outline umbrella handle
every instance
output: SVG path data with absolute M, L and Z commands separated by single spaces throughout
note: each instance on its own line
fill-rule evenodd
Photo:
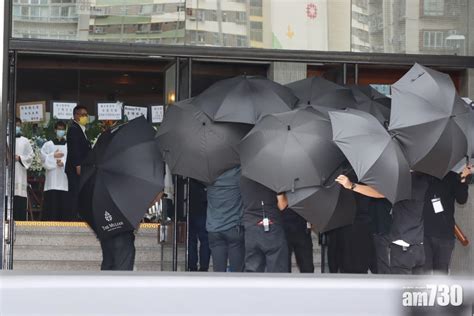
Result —
M 353 172 L 353 168 L 351 166 L 351 168 L 343 170 L 340 174 L 347 176 L 348 175 L 352 172 Z M 331 184 L 327 185 L 323 185 L 322 187 L 326 189 L 329 189 L 334 187 L 334 186 L 338 184 L 336 181 L 333 181 Z

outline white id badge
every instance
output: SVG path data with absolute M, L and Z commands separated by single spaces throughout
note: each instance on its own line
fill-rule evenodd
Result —
M 440 198 L 433 198 L 431 200 L 435 214 L 440 213 L 444 211 L 444 209 L 442 205 L 441 200 Z
M 269 220 L 266 216 L 263 220 L 263 225 L 265 233 L 266 232 L 268 232 L 270 227 L 269 228 L 270 224 Z

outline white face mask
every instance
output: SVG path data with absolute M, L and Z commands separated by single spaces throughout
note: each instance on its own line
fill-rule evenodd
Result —
M 63 139 L 66 133 L 66 131 L 64 130 L 56 130 L 56 134 L 57 138 L 61 139 L 62 137 Z

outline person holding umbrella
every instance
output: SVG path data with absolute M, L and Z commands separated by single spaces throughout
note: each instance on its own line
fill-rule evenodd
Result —
M 451 171 L 441 180 L 431 176 L 428 192 L 426 196 L 424 207 L 424 223 L 425 227 L 424 234 L 424 243 L 426 259 L 424 269 L 427 274 L 435 273 L 448 274 L 450 261 L 454 245 L 454 230 L 455 222 L 454 218 L 455 202 L 462 204 L 466 203 L 468 196 L 468 185 L 472 172 L 472 165 L 468 163 L 459 174 L 453 171 Z
M 425 261 L 425 255 L 423 243 L 424 238 L 423 213 L 424 203 L 429 184 L 430 176 L 419 172 L 411 171 L 412 190 L 411 188 L 412 198 L 399 201 L 393 205 L 392 214 L 393 218 L 390 233 L 390 268 L 391 274 L 422 274 Z M 372 187 L 367 185 L 352 182 L 346 175 L 339 175 L 335 180 L 346 189 L 371 197 L 378 198 L 384 198 L 385 196 Z
M 79 208 L 80 214 L 94 231 L 101 243 L 103 255 L 102 270 L 133 270 L 135 256 L 134 233 L 145 213 L 148 208 L 161 198 L 164 187 L 164 165 L 155 137 L 155 130 L 142 116 L 125 124 L 117 126 L 102 133 L 93 149 L 81 165 L 81 176 L 79 196 Z
M 282 194 L 279 195 L 270 189 L 254 181 L 242 176 L 240 182 L 240 187 L 244 212 L 243 218 L 245 230 L 245 272 L 268 272 L 272 273 L 279 272 L 289 272 L 288 259 L 288 248 L 284 230 L 282 226 L 280 211 L 285 209 L 287 204 Z
M 208 202 L 207 211 L 207 219 L 206 228 L 208 233 L 214 272 L 226 272 L 229 264 L 229 268 L 230 272 L 243 272 L 244 268 L 245 245 L 244 238 L 244 230 L 242 226 L 242 217 L 243 209 L 240 188 L 241 169 L 239 165 L 226 171 L 215 180 L 212 184 L 207 186 L 207 198 Z

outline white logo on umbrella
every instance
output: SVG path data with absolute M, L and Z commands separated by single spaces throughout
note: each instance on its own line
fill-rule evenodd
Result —
M 109 222 L 112 221 L 113 218 L 112 218 L 111 214 L 106 211 L 105 212 L 104 216 L 106 220 L 107 221 Z

